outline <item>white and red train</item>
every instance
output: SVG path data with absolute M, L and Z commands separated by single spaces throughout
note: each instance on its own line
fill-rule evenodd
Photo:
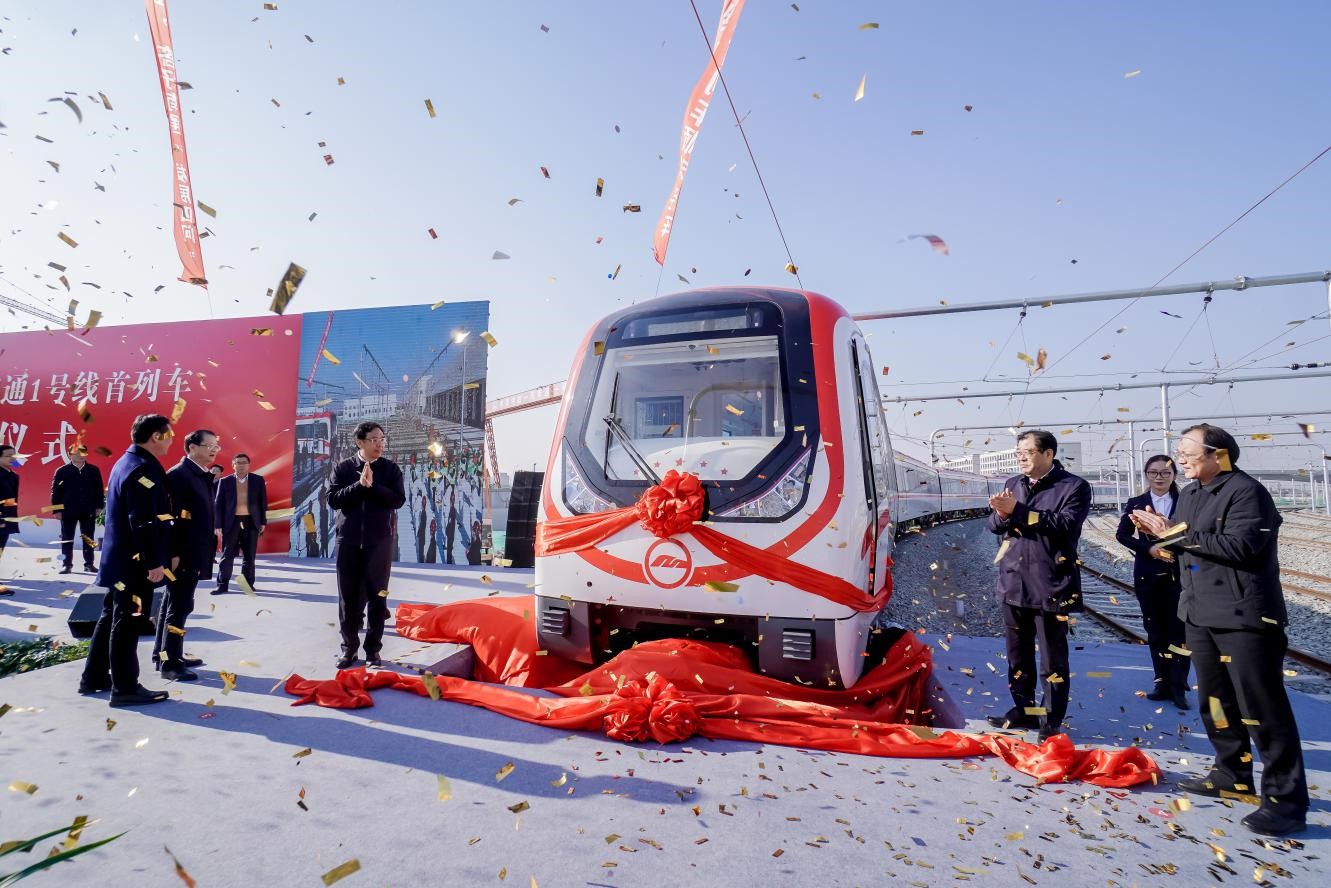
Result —
M 894 453 L 882 409 L 876 368 L 861 330 L 841 306 L 818 293 L 761 288 L 720 288 L 676 293 L 617 311 L 594 326 L 580 346 L 566 387 L 541 496 L 538 537 L 547 543 L 578 517 L 629 509 L 669 471 L 696 475 L 706 492 L 703 531 L 656 536 L 634 520 L 581 547 L 537 546 L 536 566 L 537 633 L 544 648 L 582 662 L 600 662 L 639 639 L 697 637 L 730 642 L 749 652 L 758 670 L 774 677 L 834 687 L 852 686 L 861 675 L 872 621 L 891 593 L 890 567 L 894 537 L 910 526 L 986 512 L 1003 479 L 934 468 Z

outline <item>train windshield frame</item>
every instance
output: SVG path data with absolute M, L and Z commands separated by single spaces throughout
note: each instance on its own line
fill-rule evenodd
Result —
M 611 319 L 594 355 L 579 379 L 564 443 L 575 464 L 569 468 L 607 504 L 631 505 L 645 488 L 673 469 L 696 473 L 708 489 L 709 520 L 777 521 L 803 505 L 807 484 L 789 485 L 783 476 L 802 465 L 807 473 L 810 442 L 817 441 L 818 420 L 806 302 L 784 305 L 759 299 L 741 302 L 648 310 Z M 758 498 L 765 502 L 761 509 L 740 507 Z M 764 493 L 783 491 L 779 499 Z

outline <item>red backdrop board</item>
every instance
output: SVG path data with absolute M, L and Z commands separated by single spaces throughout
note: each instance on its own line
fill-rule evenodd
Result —
M 22 456 L 19 515 L 36 515 L 49 501 L 51 476 L 65 460 L 66 449 L 81 438 L 104 475 L 129 445 L 132 420 L 141 413 L 172 415 L 179 399 L 185 402 L 171 451 L 164 461 L 168 468 L 183 456 L 183 437 L 201 426 L 217 433 L 223 449 L 217 460 L 230 472 L 231 457 L 240 450 L 251 456 L 251 468 L 266 478 L 270 511 L 291 507 L 293 434 L 301 327 L 300 316 L 267 317 L 99 327 L 87 332 L 24 332 L 0 336 L 0 443 L 13 444 Z M 287 553 L 289 532 L 285 521 L 277 521 L 261 539 L 260 552 Z

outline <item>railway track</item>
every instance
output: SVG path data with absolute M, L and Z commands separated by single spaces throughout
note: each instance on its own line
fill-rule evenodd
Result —
M 1083 597 L 1086 613 L 1101 622 L 1120 635 L 1130 640 L 1144 643 L 1146 638 L 1132 585 L 1086 565 L 1082 565 L 1083 581 Z M 1291 646 L 1287 652 L 1287 658 L 1331 676 L 1331 662 L 1315 655 Z M 1323 597 L 1331 598 L 1327 593 L 1315 593 Z

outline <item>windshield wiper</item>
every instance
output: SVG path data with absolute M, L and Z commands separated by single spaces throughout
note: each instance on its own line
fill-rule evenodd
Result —
M 660 484 L 661 479 L 653 470 L 639 451 L 635 447 L 630 437 L 624 429 L 620 420 L 617 416 L 611 414 L 602 418 L 609 430 L 621 444 L 639 470 L 654 483 Z M 608 467 L 608 445 L 607 441 L 607 469 Z

